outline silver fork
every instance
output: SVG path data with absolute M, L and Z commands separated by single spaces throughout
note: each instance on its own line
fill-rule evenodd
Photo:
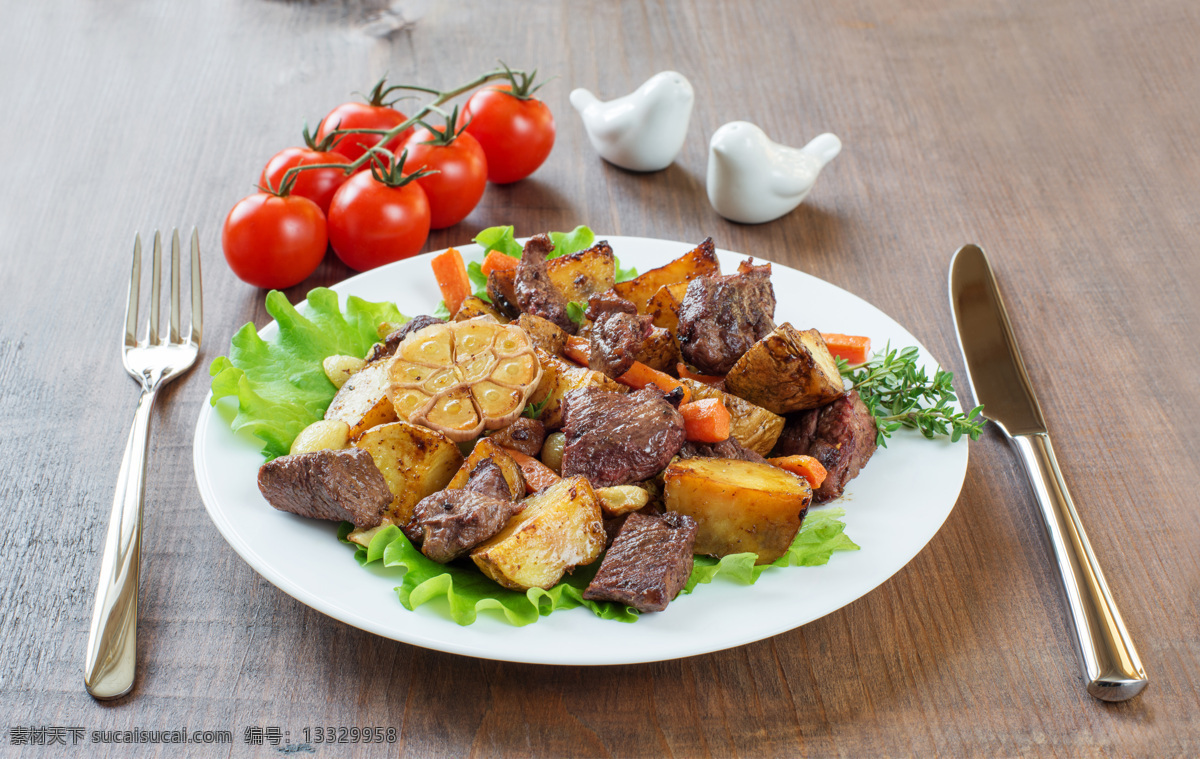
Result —
M 133 687 L 136 663 L 136 635 L 142 506 L 144 501 L 150 417 L 159 389 L 191 367 L 197 358 L 202 332 L 202 293 L 198 233 L 193 229 L 191 240 L 191 323 L 186 338 L 180 338 L 180 243 L 178 229 L 172 234 L 169 332 L 161 336 L 159 330 L 159 314 L 162 246 L 159 232 L 154 234 L 149 322 L 145 338 L 138 340 L 138 309 L 141 273 L 141 239 L 136 235 L 122 349 L 124 367 L 141 386 L 142 391 L 124 453 L 111 512 L 95 600 L 85 664 L 85 684 L 89 693 L 96 699 L 113 699 L 127 694 Z

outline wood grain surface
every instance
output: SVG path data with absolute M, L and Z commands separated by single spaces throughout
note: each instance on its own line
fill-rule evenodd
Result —
M 385 32 L 371 3 L 248 1 L 203 2 L 6 2 L 0 32 L 0 241 L 0 500 L 3 504 L 0 649 L 1 755 L 180 756 L 180 747 L 83 745 L 56 749 L 12 745 L 13 727 L 80 726 L 90 730 L 230 729 L 233 746 L 186 748 L 191 756 L 276 755 L 278 748 L 243 744 L 247 726 L 281 727 L 296 741 L 304 726 L 395 727 L 395 745 L 299 747 L 321 756 L 1200 756 L 1200 435 L 1191 416 L 1200 405 L 1200 257 L 1194 237 L 1200 228 L 1200 14 L 1187 0 L 1060 0 L 774 2 L 435 2 L 415 27 Z M 695 240 L 711 234 L 720 246 L 795 266 L 867 298 L 909 328 L 949 368 L 962 371 L 946 291 L 949 257 L 962 243 L 979 242 L 991 255 L 1075 499 L 1152 682 L 1136 701 L 1109 706 L 1084 691 L 1044 530 L 1013 452 L 995 431 L 974 444 L 963 493 L 943 529 L 909 565 L 869 595 L 803 628 L 735 650 L 648 665 L 596 668 L 515 665 L 457 657 L 375 637 L 310 610 L 256 575 L 223 540 L 206 515 L 192 475 L 192 430 L 209 381 L 202 367 L 166 389 L 154 421 L 143 552 L 139 674 L 133 695 L 112 704 L 93 703 L 82 687 L 82 667 L 102 538 L 137 389 L 122 372 L 118 347 L 132 233 L 198 225 L 205 257 L 205 367 L 244 322 L 265 323 L 261 292 L 237 280 L 220 257 L 220 223 L 272 153 L 298 141 L 301 127 L 387 72 L 393 79 L 449 87 L 493 66 L 497 58 L 558 77 L 542 91 L 558 120 L 558 144 L 534 178 L 489 191 L 465 223 L 430 236 L 429 250 L 467 241 L 482 227 L 509 222 L 525 233 L 586 223 L 601 233 Z M 774 223 L 743 227 L 717 217 L 703 192 L 708 139 L 723 122 L 750 119 L 778 141 L 797 145 L 826 130 L 846 143 L 802 208 Z M 688 140 L 675 165 L 657 174 L 635 175 L 605 164 L 594 154 L 566 97 L 578 85 L 612 98 L 666 68 L 686 73 L 697 91 Z M 351 273 L 331 256 L 290 298 Z

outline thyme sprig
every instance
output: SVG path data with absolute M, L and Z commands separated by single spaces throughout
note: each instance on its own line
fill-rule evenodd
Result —
M 878 446 L 884 447 L 891 434 L 902 427 L 916 429 L 924 436 L 931 439 L 939 435 L 948 435 L 955 442 L 965 434 L 973 440 L 978 439 L 986 421 L 980 414 L 983 406 L 977 406 L 966 413 L 957 411 L 951 405 L 957 400 L 952 383 L 954 374 L 938 368 L 931 380 L 922 366 L 918 366 L 918 348 L 891 349 L 890 343 L 884 351 L 875 353 L 867 362 L 853 367 L 841 358 L 837 359 L 839 371 L 857 391 L 875 420 Z

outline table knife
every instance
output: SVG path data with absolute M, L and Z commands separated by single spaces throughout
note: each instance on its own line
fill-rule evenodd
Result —
M 1043 415 L 1026 372 L 992 269 L 982 248 L 968 244 L 957 251 L 951 263 L 949 289 L 959 343 L 964 357 L 971 391 L 976 403 L 984 405 L 982 415 L 995 424 L 1014 446 L 1029 477 L 1047 529 L 1066 596 L 1088 692 L 1102 701 L 1123 701 L 1138 695 L 1148 683 L 1143 666 L 1106 582 L 1058 466 Z

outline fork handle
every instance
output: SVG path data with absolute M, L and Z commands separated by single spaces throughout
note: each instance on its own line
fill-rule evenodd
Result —
M 133 687 L 136 664 L 136 638 L 142 509 L 144 497 L 151 412 L 157 396 L 157 388 L 143 387 L 123 456 L 109 522 L 91 623 L 85 666 L 85 685 L 89 693 L 96 699 L 113 699 L 127 694 Z
M 1095 698 L 1106 701 L 1122 701 L 1134 697 L 1144 689 L 1148 681 L 1138 654 L 1102 572 L 1058 466 L 1049 434 L 1038 433 L 1011 437 L 1031 480 L 1055 555 L 1066 596 L 1088 692 Z

